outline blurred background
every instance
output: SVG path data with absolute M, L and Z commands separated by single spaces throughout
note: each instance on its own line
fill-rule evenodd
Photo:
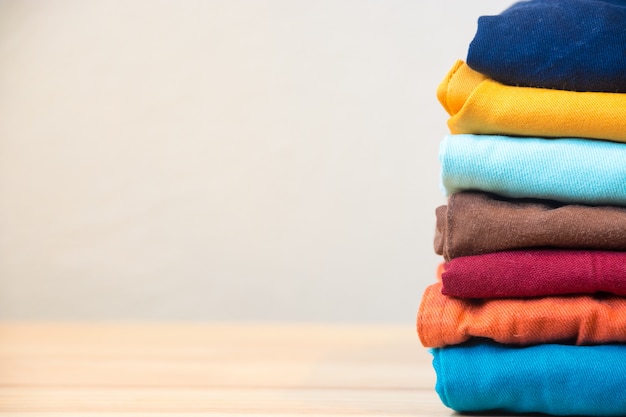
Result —
M 456 59 L 464 59 L 480 15 L 501 13 L 511 1 L 287 0 L 51 0 L 0 1 L 0 319 L 75 320 L 214 320 L 414 323 L 423 288 L 434 281 L 439 258 L 433 253 L 434 209 L 446 201 L 439 190 L 437 149 L 446 129 L 447 116 L 435 98 L 436 88 Z

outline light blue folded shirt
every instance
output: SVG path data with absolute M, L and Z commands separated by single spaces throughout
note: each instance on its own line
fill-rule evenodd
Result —
M 535 198 L 594 205 L 626 205 L 626 143 L 570 138 L 560 138 L 552 139 L 487 135 L 447 135 L 440 145 L 441 181 L 443 190 L 446 195 L 465 190 L 479 190 L 514 198 Z
M 559 415 L 626 416 L 626 344 L 616 344 L 585 346 L 546 344 L 524 347 L 518 347 L 487 342 L 474 342 L 469 344 L 450 346 L 431 350 L 434 356 L 433 364 L 437 374 L 436 390 L 445 405 L 459 412 L 469 412 L 502 411 L 520 413 L 536 412 Z

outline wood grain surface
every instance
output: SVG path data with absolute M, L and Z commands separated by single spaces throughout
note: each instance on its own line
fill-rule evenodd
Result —
M 420 345 L 414 328 L 398 326 L 231 324 L 138 323 L 132 324 L 84 323 L 2 323 L 0 327 L 0 415 L 85 416 L 168 416 L 181 415 L 234 417 L 239 416 L 446 416 L 454 413 L 442 405 L 434 391 L 435 377 L 429 353 Z

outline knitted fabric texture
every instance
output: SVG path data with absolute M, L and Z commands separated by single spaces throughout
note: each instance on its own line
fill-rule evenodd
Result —
M 586 204 L 605 204 L 626 205 L 626 146 L 619 143 L 568 138 L 558 139 L 524 138 L 488 135 L 450 135 L 443 140 L 440 147 L 441 179 L 446 195 L 465 190 L 480 190 L 514 198 L 537 198 Z
M 489 343 L 473 343 L 431 350 L 434 356 L 433 364 L 437 375 L 436 391 L 445 405 L 459 412 L 483 412 L 493 410 L 520 413 L 536 412 L 557 415 L 626 416 L 626 396 L 623 391 L 626 384 L 626 345 L 615 344 L 591 346 L 574 346 L 547 344 L 521 348 Z
M 533 297 L 553 295 L 576 294 L 603 292 L 622 296 L 626 296 L 626 252 L 617 251 L 559 250 L 536 249 L 529 250 L 505 251 L 472 256 L 458 257 L 445 264 L 441 276 L 442 294 L 453 297 L 471 298 Z
M 499 15 L 479 17 L 476 34 L 469 47 L 467 62 L 470 67 L 504 84 L 582 91 L 626 92 L 626 1 L 556 0 L 534 0 L 516 3 Z
M 503 85 L 473 70 L 462 61 L 458 61 L 440 85 L 437 91 L 438 99 L 450 115 L 448 126 L 452 134 L 490 134 L 537 137 L 574 137 L 609 140 L 626 143 L 626 118 L 623 113 L 626 108 L 626 94 L 593 92 L 577 92 Z

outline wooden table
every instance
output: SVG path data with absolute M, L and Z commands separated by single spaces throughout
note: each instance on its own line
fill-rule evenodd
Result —
M 159 417 L 189 415 L 198 416 L 254 417 L 263 416 L 446 416 L 454 414 L 442 405 L 434 391 L 435 377 L 429 353 L 420 345 L 413 326 L 374 326 L 234 324 L 70 324 L 0 323 L 0 416 L 114 416 Z

